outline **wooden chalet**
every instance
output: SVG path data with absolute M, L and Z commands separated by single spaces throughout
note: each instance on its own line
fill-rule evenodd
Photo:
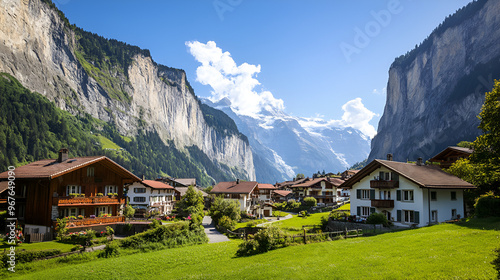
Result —
M 439 163 L 441 168 L 443 169 L 447 169 L 448 168 L 454 163 L 458 160 L 464 158 L 468 158 L 473 152 L 473 150 L 468 148 L 458 147 L 454 146 L 450 146 L 445 149 L 430 159 L 429 160 L 430 162 Z
M 331 204 L 336 204 L 336 195 L 337 191 L 335 185 L 326 178 L 318 178 L 310 180 L 297 184 L 291 186 L 294 198 L 295 196 L 299 201 L 306 197 L 315 197 L 318 203 Z
M 58 159 L 41 160 L 19 167 L 15 169 L 15 189 L 16 213 L 19 223 L 24 224 L 26 233 L 45 233 L 54 231 L 57 218 L 68 217 L 77 217 L 68 221 L 68 227 L 81 227 L 88 228 L 95 225 L 121 222 L 125 219 L 120 214 L 122 205 L 126 202 L 123 192 L 125 184 L 141 181 L 138 177 L 105 156 L 100 156 L 68 158 L 68 149 L 60 149 Z M 9 172 L 2 172 L 0 176 L 0 181 L 7 181 Z

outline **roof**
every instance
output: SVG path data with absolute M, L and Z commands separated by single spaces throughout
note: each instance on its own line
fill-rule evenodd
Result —
M 423 188 L 450 189 L 467 189 L 476 188 L 471 184 L 464 181 L 457 177 L 443 171 L 439 167 L 431 165 L 421 165 L 391 161 L 375 159 L 350 179 L 344 182 L 340 187 L 345 188 L 352 188 L 353 185 L 365 177 L 370 175 L 375 170 L 382 166 L 394 172 L 395 172 Z
M 242 193 L 247 194 L 252 192 L 257 185 L 258 183 L 254 181 L 239 181 L 239 183 L 236 181 L 232 181 L 230 182 L 219 182 L 211 191 L 211 193 Z
M 112 160 L 104 156 L 94 156 L 90 157 L 85 157 L 71 158 L 59 163 L 56 159 L 41 160 L 22 166 L 15 168 L 15 175 L 16 179 L 53 179 L 76 170 L 93 164 L 99 162 L 104 164 L 111 169 L 125 177 L 140 181 L 142 180 Z M 8 179 L 8 171 L 0 173 L 0 179 Z
M 329 180 L 333 185 L 337 187 L 341 185 L 341 184 L 345 182 L 346 181 L 339 178 L 329 178 Z
M 145 185 L 154 189 L 174 189 L 173 187 L 160 181 L 148 180 L 144 180 L 141 182 Z
M 269 189 L 274 190 L 277 188 L 275 187 L 271 184 L 263 184 L 259 183 L 258 186 L 259 189 Z
M 439 153 L 430 159 L 429 161 L 434 162 L 441 161 L 445 160 L 446 156 L 447 156 L 451 153 L 466 155 L 469 155 L 473 153 L 475 151 L 472 149 L 455 146 L 449 146 Z
M 191 185 L 196 186 L 196 178 L 178 178 L 176 179 L 171 179 L 174 181 L 181 184 L 186 186 L 190 186 Z
M 285 197 L 291 193 L 293 192 L 291 191 L 279 190 L 275 190 L 273 193 L 278 195 L 281 196 Z
M 186 193 L 189 187 L 177 187 L 173 189 L 177 190 L 179 192 L 181 197 L 183 197 Z M 205 192 L 197 188 L 195 188 L 197 191 L 202 193 L 203 197 L 205 197 L 209 195 Z
M 0 193 L 2 193 L 8 189 L 8 182 L 10 181 L 1 181 L 0 184 Z
M 324 178 L 317 178 L 309 181 L 291 186 L 291 188 L 302 187 L 311 187 L 316 184 L 322 181 L 324 181 L 330 184 L 333 184 L 327 180 L 327 179 L 323 177 Z

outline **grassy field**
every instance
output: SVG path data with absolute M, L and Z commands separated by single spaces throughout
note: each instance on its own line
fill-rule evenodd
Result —
M 16 250 L 20 251 L 24 250 L 29 251 L 40 251 L 45 250 L 58 249 L 62 251 L 60 252 L 69 252 L 75 245 L 76 244 L 64 243 L 55 241 L 51 241 L 49 242 L 27 243 L 23 243 L 18 246 L 17 246 Z M 10 248 L 11 245 L 10 245 L 5 242 L 3 242 L 0 246 L 0 250 Z
M 19 276 L 24 279 L 147 279 L 151 278 L 166 279 L 345 279 L 494 279 L 496 274 L 491 263 L 494 257 L 493 249 L 500 246 L 500 219 L 488 220 L 461 224 L 444 224 L 418 229 L 387 233 L 374 236 L 303 245 L 292 246 L 249 257 L 234 257 L 238 244 L 242 241 L 234 241 L 186 247 L 99 260 L 75 265 L 67 265 L 61 264 L 57 267 Z
M 350 203 L 346 203 L 348 204 L 345 204 L 338 208 L 337 210 L 341 210 L 342 212 L 342 210 L 346 211 L 350 211 Z
M 318 225 L 318 227 L 321 223 L 321 218 L 324 217 L 328 217 L 329 213 L 330 212 L 326 212 L 324 213 L 316 213 L 306 217 L 298 217 L 297 215 L 293 215 L 293 218 L 278 222 L 272 223 L 273 226 L 277 226 L 283 229 L 288 232 L 292 233 L 296 233 L 298 231 L 302 230 L 302 226 L 305 225 Z
M 257 222 L 255 223 L 259 224 L 267 222 L 267 220 L 265 219 L 255 219 L 257 220 L 246 221 L 248 222 L 237 223 L 235 229 L 235 230 L 237 229 L 246 227 L 249 222 Z
M 107 138 L 103 136 L 99 135 L 98 137 L 103 149 L 119 149 L 122 148 Z

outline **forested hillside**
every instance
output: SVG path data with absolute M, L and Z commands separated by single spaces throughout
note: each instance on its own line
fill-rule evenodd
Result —
M 34 93 L 25 88 L 13 77 L 3 72 L 0 76 L 0 170 L 5 171 L 9 165 L 19 166 L 37 160 L 57 157 L 57 151 L 63 147 L 69 147 L 70 157 L 97 155 L 106 155 L 138 176 L 143 175 L 147 178 L 154 178 L 159 175 L 169 175 L 175 177 L 196 177 L 199 183 L 206 186 L 212 184 L 214 180 L 205 174 L 205 168 L 210 169 L 210 174 L 216 174 L 213 179 L 218 181 L 230 179 L 208 159 L 203 160 L 203 165 L 197 163 L 171 145 L 165 145 L 156 132 L 147 132 L 141 129 L 135 138 L 122 137 L 117 131 L 113 123 L 107 123 L 93 118 L 87 114 L 83 117 L 76 117 L 65 111 L 58 109 L 54 104 L 38 93 Z M 98 134 L 116 143 L 121 149 L 102 149 Z M 193 147 L 189 149 L 192 153 L 203 154 Z

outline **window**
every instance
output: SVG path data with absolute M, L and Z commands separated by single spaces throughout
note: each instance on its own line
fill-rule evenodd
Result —
M 73 185 L 68 185 L 66 189 L 66 195 L 69 196 L 71 194 L 80 194 L 81 192 L 81 186 Z
M 369 216 L 370 214 L 370 207 L 361 207 L 361 216 Z
M 437 210 L 433 210 L 432 212 L 431 210 L 431 222 L 435 222 L 433 223 L 437 222 L 438 217 L 437 214 Z
M 436 201 L 437 199 L 437 193 L 434 191 L 432 191 L 431 194 L 431 199 L 432 201 Z
M 145 193 L 146 192 L 146 188 L 134 188 L 134 193 Z
M 114 185 L 107 185 L 106 187 L 105 185 L 105 190 L 104 194 L 107 195 L 109 193 L 118 193 L 118 187 Z
M 146 201 L 146 197 L 134 197 L 134 202 L 145 202 Z
M 414 199 L 413 190 L 403 190 L 403 201 L 411 201 L 411 203 Z
M 361 199 L 370 199 L 370 190 L 361 190 Z
M 452 219 L 456 219 L 457 217 L 457 210 L 456 209 L 452 209 L 451 211 L 452 215 Z
M 409 210 L 405 210 L 403 211 L 404 213 L 404 222 L 407 223 L 414 223 L 415 221 L 415 216 L 414 211 Z
M 94 167 L 88 167 L 87 170 L 87 176 L 90 177 L 94 177 L 95 170 Z
M 457 200 L 456 192 L 454 191 L 452 191 L 451 194 L 451 200 Z

